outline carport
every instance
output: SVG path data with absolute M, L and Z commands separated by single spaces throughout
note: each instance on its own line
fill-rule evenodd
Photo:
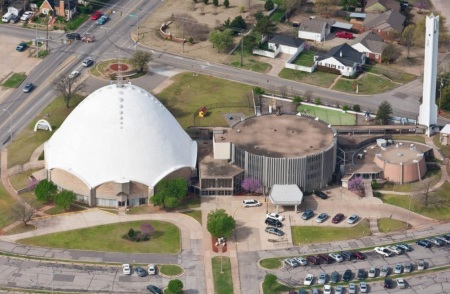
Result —
M 302 192 L 297 185 L 282 185 L 276 184 L 272 186 L 269 197 L 272 203 L 276 205 L 276 212 L 280 211 L 279 210 L 279 205 L 286 206 L 295 206 L 295 214 L 297 211 L 297 206 L 302 203 L 303 196 Z
M 354 24 L 349 23 L 337 22 L 335 22 L 332 26 L 333 29 L 337 29 L 349 31 L 352 29 L 353 25 Z

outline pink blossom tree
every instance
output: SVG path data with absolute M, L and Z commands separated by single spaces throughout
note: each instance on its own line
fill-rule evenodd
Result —
M 365 190 L 364 183 L 362 177 L 361 177 L 355 176 L 357 177 L 352 177 L 348 182 L 348 190 L 349 190 L 358 195 L 361 197 L 365 195 Z
M 254 178 L 244 178 L 241 184 L 241 187 L 246 191 L 252 193 L 259 193 L 261 190 L 261 183 L 258 179 Z

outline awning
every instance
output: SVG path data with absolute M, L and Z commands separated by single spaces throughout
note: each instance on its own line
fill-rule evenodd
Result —
M 350 18 L 361 18 L 365 19 L 366 18 L 366 14 L 364 13 L 358 13 L 352 12 L 354 13 L 350 13 Z
M 277 185 L 272 186 L 269 197 L 272 203 L 276 205 L 300 205 L 302 202 L 303 196 L 302 192 L 297 185 Z
M 332 26 L 333 28 L 337 28 L 341 29 L 350 30 L 352 28 L 353 24 L 340 22 L 335 22 Z

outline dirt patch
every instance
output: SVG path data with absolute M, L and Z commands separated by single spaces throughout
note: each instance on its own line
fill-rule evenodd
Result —
M 121 63 L 122 64 L 114 63 L 109 66 L 109 68 L 110 70 L 115 71 L 127 71 L 129 68 L 129 66 L 125 64 Z

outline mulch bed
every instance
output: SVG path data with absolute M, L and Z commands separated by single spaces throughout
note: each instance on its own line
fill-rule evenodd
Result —
M 213 252 L 218 253 L 223 253 L 227 252 L 227 245 L 222 245 L 216 246 L 216 244 L 218 241 L 218 239 L 214 237 L 211 236 L 211 239 Z

